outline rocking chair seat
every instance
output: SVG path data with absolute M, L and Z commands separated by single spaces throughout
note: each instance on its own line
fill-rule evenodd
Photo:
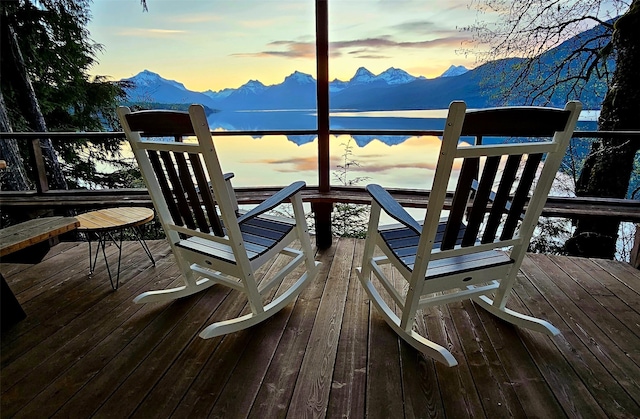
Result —
M 381 209 L 402 222 L 396 224 L 379 226 L 378 231 L 383 241 L 394 256 L 409 272 L 413 271 L 421 235 L 422 225 L 416 222 L 400 205 L 394 205 L 395 202 L 389 193 L 379 185 L 371 184 L 366 187 L 372 197 L 381 207 Z M 425 281 L 450 275 L 454 273 L 460 274 L 514 263 L 513 259 L 501 251 L 493 250 L 463 255 L 459 255 L 431 260 L 428 265 Z M 432 249 L 436 250 L 441 247 L 447 224 L 447 220 L 439 221 Z M 455 245 L 460 245 L 466 229 L 465 223 L 460 223 Z
M 457 273 L 465 273 L 515 263 L 505 252 L 494 250 L 486 251 L 431 260 L 428 265 L 425 280 L 435 279 Z M 413 270 L 417 253 L 420 236 L 409 228 L 398 225 L 395 228 L 385 228 L 380 234 L 387 246 L 396 257 L 409 271 Z M 438 225 L 437 241 L 433 244 L 434 250 L 440 247 L 446 223 L 442 222 Z
M 240 224 L 240 229 L 243 238 L 248 259 L 251 261 L 267 253 L 276 245 L 283 240 L 285 236 L 291 232 L 295 226 L 295 221 L 286 219 L 278 220 L 266 219 L 261 217 L 257 217 Z M 176 246 L 231 263 L 236 264 L 236 260 L 233 251 L 232 247 L 226 244 L 205 239 L 195 236 L 176 242 Z

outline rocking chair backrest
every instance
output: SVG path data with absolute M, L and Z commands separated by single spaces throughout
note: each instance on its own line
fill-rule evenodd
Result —
M 212 141 L 209 145 L 198 142 L 182 142 L 185 138 L 196 135 L 189 113 L 159 110 L 132 112 L 127 108 L 120 108 L 133 139 L 132 148 L 138 160 L 150 194 L 159 214 L 165 231 L 169 232 L 175 226 L 218 236 L 225 235 L 216 207 L 216 200 L 210 182 L 215 175 L 223 177 L 217 158 L 208 158 L 202 149 L 206 148 L 209 154 L 215 153 Z M 149 140 L 159 136 L 161 140 Z M 167 137 L 176 141 L 167 141 Z
M 571 102 L 563 109 L 529 107 L 489 109 L 465 112 L 465 103 L 458 102 L 451 105 L 424 225 L 421 245 L 427 254 L 432 249 L 443 254 L 433 255 L 432 259 L 449 256 L 455 252 L 463 254 L 495 248 L 520 246 L 511 253 L 524 253 L 562 159 L 576 123 L 580 108 L 579 102 Z M 460 136 L 487 137 L 505 137 L 509 143 L 502 139 L 500 144 L 463 146 L 458 145 Z M 453 199 L 450 204 L 444 200 L 456 159 L 462 161 Z M 438 220 L 449 210 L 444 232 L 437 233 Z
M 317 275 L 319 262 L 315 261 L 302 201 L 301 191 L 305 184 L 301 181 L 294 182 L 270 196 L 253 208 L 241 214 L 231 180 L 232 174 L 223 175 L 203 105 L 194 104 L 189 107 L 189 112 L 153 111 L 132 112 L 123 106 L 118 109 L 118 114 L 141 171 L 176 262 L 184 278 L 184 285 L 168 289 L 152 290 L 142 293 L 133 300 L 137 303 L 168 301 L 192 295 L 217 284 L 236 290 L 246 297 L 250 312 L 224 318 L 209 325 L 199 335 L 206 339 L 248 328 L 261 322 L 278 312 L 295 299 L 309 282 Z M 290 204 L 293 210 L 293 217 L 278 217 L 267 213 L 282 204 Z M 166 137 L 151 140 L 142 137 Z M 264 274 L 255 274 L 264 267 Z M 216 314 L 226 310 L 216 310 Z

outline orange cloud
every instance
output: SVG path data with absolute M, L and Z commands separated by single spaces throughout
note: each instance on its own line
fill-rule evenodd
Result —
M 273 165 L 280 166 L 273 169 L 276 171 L 285 173 L 303 171 L 317 171 L 317 157 L 313 156 L 309 157 L 304 157 L 284 159 L 267 159 L 250 161 L 246 161 L 243 163 L 251 163 Z

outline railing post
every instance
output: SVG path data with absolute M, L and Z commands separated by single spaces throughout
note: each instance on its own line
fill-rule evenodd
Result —
M 32 165 L 34 169 L 35 173 L 35 178 L 36 189 L 38 194 L 45 192 L 49 190 L 49 186 L 46 173 L 46 169 L 39 138 L 31 140 L 30 154 Z
M 640 223 L 636 224 L 636 228 L 634 240 L 634 244 L 630 254 L 629 263 L 637 269 L 640 269 Z
M 327 0 L 316 0 L 316 42 L 317 78 L 317 118 L 318 140 L 318 162 L 319 192 L 326 192 L 330 191 L 330 161 L 329 138 L 329 85 L 328 62 L 328 9 Z M 319 248 L 328 248 L 332 245 L 331 222 L 332 203 L 318 203 L 312 206 L 315 218 L 316 244 Z

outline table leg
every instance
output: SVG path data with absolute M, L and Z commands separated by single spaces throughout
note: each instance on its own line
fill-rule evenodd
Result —
M 112 289 L 117 290 L 119 283 L 120 266 L 123 236 L 121 228 L 120 233 L 120 242 L 119 244 L 109 232 L 95 232 L 97 239 L 97 245 L 95 253 L 93 253 L 91 243 L 91 232 L 87 232 L 86 235 L 89 246 L 89 273 L 90 277 L 94 273 L 96 264 L 97 264 L 98 255 L 102 250 L 102 252 Z M 108 238 L 119 248 L 117 273 L 116 280 L 116 284 L 114 284 L 111 272 L 106 253 L 106 244 Z
M 89 262 L 90 268 L 89 275 L 93 275 L 97 261 L 98 255 L 101 249 L 104 258 L 111 285 L 114 290 L 117 290 L 119 286 L 119 278 L 121 266 L 122 245 L 124 234 L 124 227 L 119 230 L 120 235 L 119 240 L 110 232 L 105 232 L 95 231 L 94 233 L 97 237 L 97 247 L 94 255 L 92 250 L 91 239 L 89 230 L 85 233 L 89 244 Z M 114 283 L 107 257 L 105 248 L 107 240 L 111 240 L 118 248 L 118 261 L 115 284 Z M 133 226 L 132 230 L 137 240 L 154 266 L 155 266 L 155 261 L 149 248 L 142 236 L 139 226 Z
M 142 233 L 139 226 L 134 226 L 132 229 L 138 241 L 152 263 L 153 266 L 155 266 L 155 261 L 149 248 L 146 242 L 143 238 Z

